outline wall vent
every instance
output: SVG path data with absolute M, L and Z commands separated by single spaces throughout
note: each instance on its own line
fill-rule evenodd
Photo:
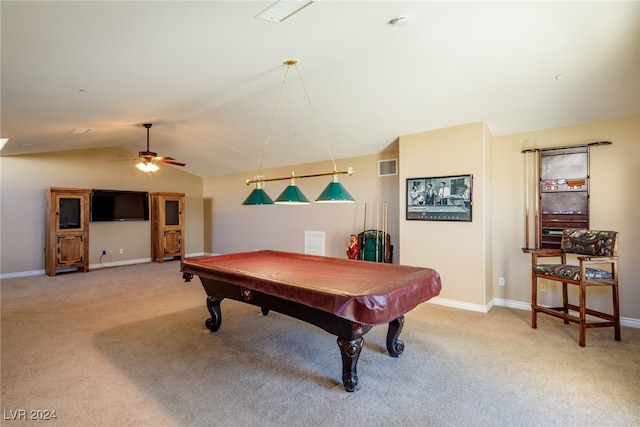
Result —
M 397 159 L 389 159 L 385 160 L 378 160 L 378 176 L 384 176 L 397 175 Z
M 321 231 L 304 231 L 304 254 L 325 256 L 325 232 Z

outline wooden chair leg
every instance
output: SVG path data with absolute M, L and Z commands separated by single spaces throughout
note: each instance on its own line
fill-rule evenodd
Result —
M 585 346 L 586 336 L 586 287 L 582 285 L 579 285 L 579 316 L 580 320 L 579 327 L 579 344 L 582 348 Z
M 568 303 L 568 287 L 566 282 L 562 282 L 562 286 L 563 306 L 563 310 L 565 314 L 569 314 Z M 567 320 L 564 320 L 564 324 L 568 324 L 571 323 Z
M 532 300 L 531 307 L 531 327 L 534 329 L 538 328 L 537 327 L 537 312 L 536 308 L 537 304 L 537 278 L 536 276 L 532 276 L 532 297 L 531 302 Z
M 618 285 L 612 286 L 613 302 L 613 314 L 615 321 L 614 331 L 616 341 L 621 341 L 620 313 L 619 315 L 619 298 Z

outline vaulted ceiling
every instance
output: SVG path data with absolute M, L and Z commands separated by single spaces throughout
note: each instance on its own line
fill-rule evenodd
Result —
M 127 156 L 146 150 L 146 131 L 142 124 L 153 123 L 150 133 L 151 150 L 186 163 L 186 171 L 203 177 L 256 170 L 266 143 L 270 141 L 263 167 L 273 167 L 329 159 L 323 133 L 334 158 L 372 154 L 390 148 L 398 136 L 477 121 L 487 122 L 494 136 L 632 116 L 640 113 L 640 3 L 636 1 L 554 2 L 316 1 L 279 24 L 255 18 L 272 1 L 102 1 L 40 2 L 3 0 L 0 4 L 2 56 L 0 138 L 9 138 L 1 152 L 2 156 L 52 151 L 114 147 Z M 288 59 L 297 59 L 304 86 L 294 68 L 290 69 L 273 131 L 269 136 Z M 388 22 L 397 17 L 408 17 L 406 25 L 394 26 Z

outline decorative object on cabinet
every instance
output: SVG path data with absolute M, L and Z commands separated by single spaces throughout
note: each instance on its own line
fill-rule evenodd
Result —
M 185 193 L 176 193 L 158 192 L 150 194 L 151 198 L 151 243 L 152 251 L 151 260 L 162 263 L 167 258 L 180 259 L 184 258 L 184 213 Z
M 590 179 L 589 165 L 591 147 L 601 145 L 610 145 L 609 140 L 587 144 L 524 150 L 525 196 L 525 245 L 523 249 L 525 252 L 533 249 L 559 249 L 563 230 L 568 228 L 589 229 Z M 530 245 L 530 238 L 533 233 L 533 246 Z M 533 217 L 529 210 L 533 205 Z
M 48 188 L 46 191 L 45 248 L 45 271 L 48 276 L 55 276 L 59 270 L 75 269 L 85 272 L 89 271 L 88 263 L 89 253 L 90 189 Z

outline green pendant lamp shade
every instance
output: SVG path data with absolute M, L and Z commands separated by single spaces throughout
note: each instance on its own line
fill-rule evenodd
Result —
M 295 205 L 305 205 L 310 203 L 306 197 L 297 186 L 294 179 L 291 179 L 290 183 L 275 201 L 276 204 Z
M 351 195 L 338 180 L 337 175 L 333 175 L 333 180 L 325 189 L 316 200 L 317 203 L 351 203 L 356 201 Z
M 273 205 L 274 203 L 270 196 L 266 193 L 262 187 L 261 183 L 256 183 L 256 187 L 254 189 L 246 199 L 243 203 L 243 205 Z

